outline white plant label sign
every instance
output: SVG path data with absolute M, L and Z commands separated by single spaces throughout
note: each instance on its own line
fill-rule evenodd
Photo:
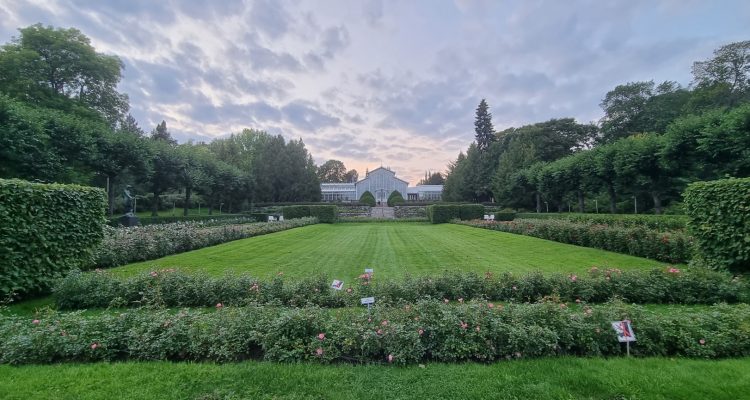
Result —
M 337 290 L 342 290 L 344 282 L 339 280 L 333 280 L 332 285 L 331 283 L 331 288 Z
M 365 298 L 361 298 L 361 304 L 363 305 L 367 305 L 372 304 L 375 302 L 375 298 L 373 297 L 367 297 Z

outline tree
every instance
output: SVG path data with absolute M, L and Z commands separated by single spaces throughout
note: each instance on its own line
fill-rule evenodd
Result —
M 86 36 L 76 29 L 58 29 L 37 24 L 19 30 L 21 35 L 3 46 L 0 52 L 0 70 L 5 71 L 0 76 L 0 91 L 27 102 L 51 108 L 70 110 L 71 105 L 68 100 L 74 99 L 74 103 L 96 111 L 112 126 L 128 111 L 128 100 L 126 95 L 118 93 L 116 89 L 121 77 L 123 65 L 118 57 L 97 53 Z
M 714 51 L 714 57 L 705 61 L 698 61 L 693 64 L 692 70 L 695 85 L 700 88 L 717 87 L 725 87 L 729 95 L 727 105 L 732 106 L 742 99 L 747 99 L 750 94 L 750 41 L 744 41 L 727 44 Z
M 344 176 L 344 182 L 349 183 L 354 183 L 358 181 L 358 172 L 354 169 L 347 171 L 347 172 Z
M 152 210 L 152 216 L 157 216 L 161 201 L 161 195 L 169 190 L 174 189 L 178 186 L 179 176 L 183 168 L 183 161 L 176 147 L 162 140 L 151 140 L 151 162 L 152 168 L 148 177 L 148 184 L 150 192 L 153 193 Z
M 317 169 L 317 176 L 319 181 L 323 183 L 338 183 L 347 182 L 347 172 L 344 163 L 338 160 L 328 160 Z
M 159 125 L 158 123 L 156 127 L 151 133 L 151 139 L 156 140 L 160 140 L 165 142 L 171 145 L 176 145 L 177 141 L 171 137 L 171 135 L 167 128 L 166 122 L 163 120 Z
M 419 181 L 417 185 L 442 185 L 445 183 L 445 179 L 440 172 L 434 172 L 429 171 L 425 171 L 425 177 Z
M 389 207 L 393 207 L 393 206 L 405 203 L 405 201 L 402 195 L 399 191 L 394 190 L 389 196 L 387 200 L 387 204 Z
M 601 136 L 598 140 L 602 143 L 610 143 L 621 138 L 637 133 L 648 131 L 648 126 L 643 114 L 649 99 L 654 95 L 654 81 L 642 81 L 640 82 L 630 82 L 626 84 L 616 86 L 614 90 L 607 93 L 600 104 L 606 115 L 600 120 L 601 128 Z
M 483 152 L 489 149 L 491 143 L 496 140 L 491 113 L 489 113 L 488 106 L 485 99 L 482 99 L 476 110 L 475 127 L 475 135 L 477 146 L 480 152 Z
M 359 201 L 360 203 L 365 204 L 373 208 L 376 204 L 376 200 L 374 196 L 371 192 L 367 191 L 366 191 L 360 196 Z

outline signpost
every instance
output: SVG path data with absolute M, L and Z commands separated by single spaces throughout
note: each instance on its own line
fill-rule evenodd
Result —
M 364 270 L 366 274 L 368 274 L 372 276 L 373 274 L 373 269 L 371 268 L 367 268 Z
M 630 342 L 635 342 L 636 338 L 632 328 L 629 320 L 624 320 L 620 321 L 613 321 L 611 324 L 617 335 L 618 341 L 621 343 L 626 343 L 626 348 L 628 357 L 630 354 L 629 350 L 630 346 Z
M 371 306 L 375 301 L 375 298 L 373 297 L 368 297 L 364 298 L 361 298 L 361 304 L 363 305 L 367 305 L 368 307 L 368 313 L 370 312 Z
M 339 280 L 334 280 L 331 285 L 331 288 L 337 290 L 342 290 L 344 282 Z

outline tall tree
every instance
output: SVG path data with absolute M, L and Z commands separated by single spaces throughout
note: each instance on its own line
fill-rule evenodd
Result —
M 600 105 L 606 115 L 600 120 L 602 133 L 599 141 L 603 143 L 609 143 L 636 133 L 641 133 L 649 130 L 644 114 L 648 101 L 654 94 L 654 81 L 642 81 L 640 82 L 630 82 L 626 84 L 617 86 L 611 91 L 606 94 Z
M 705 61 L 698 61 L 693 64 L 692 70 L 694 77 L 694 84 L 700 88 L 717 87 L 725 87 L 728 93 L 727 105 L 732 106 L 743 100 L 747 100 L 750 96 L 750 41 L 743 41 L 727 44 L 714 51 L 714 57 Z
M 418 185 L 442 185 L 445 183 L 445 179 L 442 174 L 443 173 L 437 172 L 428 171 L 426 171 L 424 176 L 418 183 Z
M 164 119 L 161 123 L 157 124 L 156 128 L 152 132 L 150 137 L 154 140 L 160 140 L 165 142 L 171 145 L 176 145 L 177 141 L 171 137 L 171 135 L 167 128 L 166 120 L 165 122 Z
M 492 116 L 489 111 L 489 107 L 485 99 L 482 99 L 476 110 L 475 127 L 475 137 L 478 149 L 481 152 L 488 150 L 492 142 L 496 140 L 494 129 L 492 122 Z
M 354 169 L 350 169 L 344 176 L 344 182 L 350 183 L 354 183 L 358 181 L 358 172 Z
M 347 182 L 347 171 L 344 163 L 338 160 L 329 160 L 317 168 L 317 177 L 321 183 L 338 183 Z
M 128 100 L 126 95 L 119 93 L 116 89 L 121 77 L 123 65 L 118 57 L 99 53 L 91 46 L 89 38 L 76 29 L 57 29 L 38 24 L 19 29 L 21 35 L 0 49 L 0 91 L 22 100 L 51 108 L 71 110 L 71 105 L 79 105 L 99 112 L 112 127 L 128 111 Z M 64 101 L 74 99 L 73 104 Z

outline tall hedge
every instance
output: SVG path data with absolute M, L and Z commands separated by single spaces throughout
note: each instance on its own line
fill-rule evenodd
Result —
M 299 205 L 297 206 L 287 206 L 282 208 L 282 212 L 285 219 L 291 219 L 307 217 L 316 217 L 322 223 L 335 223 L 337 219 L 337 207 L 334 205 Z
M 368 205 L 368 206 L 373 207 L 376 205 L 376 200 L 374 196 L 371 192 L 367 191 L 365 191 L 361 196 L 359 200 L 360 203 Z
M 468 220 L 483 219 L 485 211 L 485 207 L 480 204 L 464 204 L 459 206 L 459 218 L 462 220 Z
M 705 182 L 697 182 L 689 185 L 684 194 L 684 202 L 686 211 L 688 215 L 688 228 L 695 238 L 700 256 L 711 265 L 746 271 L 750 271 L 750 177 L 740 179 L 728 179 Z
M 444 223 L 450 222 L 451 220 L 460 218 L 460 211 L 458 205 L 439 205 L 437 204 L 435 205 L 428 206 L 428 218 L 433 224 Z
M 48 289 L 53 280 L 64 275 L 68 271 L 75 268 L 83 268 L 92 262 L 94 250 L 103 239 L 103 227 L 105 222 L 106 197 L 104 191 L 98 188 L 71 185 L 34 183 L 15 179 L 8 180 L 0 179 L 0 295 L 5 297 L 13 293 L 27 293 L 42 292 Z

